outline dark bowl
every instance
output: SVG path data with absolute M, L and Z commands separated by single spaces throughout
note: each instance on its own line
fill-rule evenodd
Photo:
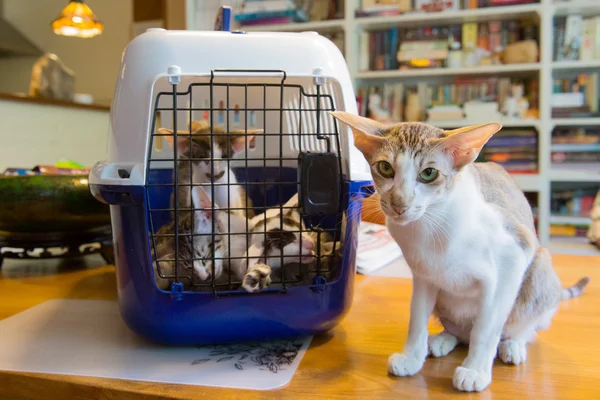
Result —
M 109 206 L 101 203 L 92 196 L 89 190 L 87 175 L 37 175 L 35 176 L 12 176 L 0 177 L 0 234 L 23 233 L 27 232 L 36 233 L 72 233 L 92 231 L 110 226 Z

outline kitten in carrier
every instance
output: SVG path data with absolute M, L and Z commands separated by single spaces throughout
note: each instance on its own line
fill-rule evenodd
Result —
M 317 237 L 318 233 L 307 229 L 298 210 L 298 194 L 294 194 L 281 208 L 275 206 L 249 220 L 250 245 L 243 260 L 243 267 L 248 264 L 246 277 L 247 285 L 246 289 L 250 291 L 259 291 L 264 288 L 260 284 L 258 277 L 262 277 L 265 272 L 263 265 L 267 266 L 277 275 L 284 274 L 284 280 L 293 280 L 299 278 L 295 274 L 300 271 L 301 265 L 307 265 L 316 263 L 317 243 L 321 245 L 320 254 L 323 261 L 328 261 L 332 256 L 334 245 L 332 238 L 325 232 L 321 233 L 322 237 L 320 243 Z M 295 263 L 296 268 L 281 268 Z M 249 284 L 256 281 L 256 285 Z M 249 290 L 249 286 L 255 290 Z
M 255 147 L 255 135 L 262 133 L 262 129 L 224 131 L 218 127 L 214 127 L 212 136 L 209 122 L 203 120 L 192 122 L 187 132 L 177 131 L 178 167 L 176 180 L 178 187 L 178 206 L 180 210 L 190 207 L 191 200 L 190 193 L 191 184 L 205 184 L 214 183 L 214 201 L 218 207 L 236 209 L 253 217 L 252 204 L 241 184 L 239 184 L 234 173 L 229 167 L 227 160 Z M 175 136 L 172 129 L 161 128 L 157 131 L 166 139 L 170 146 L 174 146 Z

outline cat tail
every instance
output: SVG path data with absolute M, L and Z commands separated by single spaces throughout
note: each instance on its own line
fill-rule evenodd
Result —
M 563 288 L 561 295 L 561 300 L 567 300 L 581 295 L 591 279 L 588 276 L 582 278 L 574 285 L 568 288 Z

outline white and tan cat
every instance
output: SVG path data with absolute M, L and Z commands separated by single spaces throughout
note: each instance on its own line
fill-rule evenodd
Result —
M 469 344 L 468 356 L 454 372 L 453 386 L 460 391 L 481 391 L 491 383 L 493 362 L 496 355 L 505 363 L 520 364 L 526 360 L 526 344 L 534 338 L 536 331 L 548 328 L 561 300 L 580 295 L 590 279 L 584 277 L 573 288 L 563 289 L 553 268 L 548 250 L 541 247 L 536 235 L 531 209 L 524 195 L 510 175 L 499 165 L 492 163 L 473 163 L 483 146 L 502 126 L 496 123 L 445 131 L 423 123 L 403 123 L 387 126 L 368 119 L 342 112 L 336 112 L 331 115 L 353 128 L 355 145 L 365 156 L 371 167 L 375 186 L 381 197 L 381 207 L 386 216 L 389 230 L 402 249 L 413 275 L 413 286 L 408 337 L 402 352 L 389 356 L 388 372 L 397 376 L 412 376 L 421 369 L 427 356 L 441 357 L 448 354 L 460 342 Z M 445 330 L 437 335 L 428 335 L 427 325 L 431 313 L 438 317 Z

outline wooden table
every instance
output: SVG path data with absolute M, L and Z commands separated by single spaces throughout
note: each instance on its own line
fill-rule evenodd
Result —
M 266 392 L 243 391 L 70 376 L 0 372 L 0 398 L 55 399 L 142 399 L 168 397 L 176 398 L 231 399 L 235 398 L 252 399 L 286 398 L 299 399 L 399 398 L 524 399 L 600 399 L 600 257 L 554 256 L 557 272 L 565 284 L 571 284 L 585 274 L 593 278 L 584 296 L 563 303 L 550 330 L 541 333 L 537 341 L 529 346 L 527 363 L 520 366 L 507 366 L 497 362 L 494 368 L 493 384 L 481 394 L 467 394 L 454 392 L 451 382 L 453 371 L 466 355 L 466 349 L 461 348 L 442 359 L 429 359 L 420 373 L 412 378 L 395 378 L 387 376 L 386 365 L 389 354 L 401 349 L 406 336 L 411 285 L 410 280 L 358 276 L 354 305 L 342 324 L 330 332 L 314 339 L 290 384 L 281 390 Z M 50 299 L 59 298 L 92 299 L 116 299 L 114 268 L 107 266 L 44 268 L 21 262 L 6 267 L 0 273 L 0 320 Z M 440 330 L 433 322 L 430 330 Z

